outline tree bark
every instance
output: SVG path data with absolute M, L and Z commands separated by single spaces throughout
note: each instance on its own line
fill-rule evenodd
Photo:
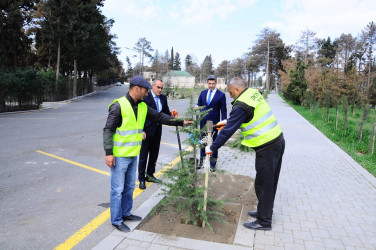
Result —
M 362 139 L 364 125 L 366 122 L 368 115 L 368 104 L 364 104 L 362 119 L 360 123 L 359 134 L 358 139 L 359 143 Z
M 77 61 L 76 56 L 74 51 L 74 71 L 73 76 L 74 74 L 73 87 L 73 98 L 77 96 Z M 75 36 L 74 38 L 73 36 L 73 45 L 75 49 L 76 47 Z
M 55 90 L 55 94 L 57 97 L 58 87 L 59 74 L 60 66 L 60 58 L 61 42 L 61 38 L 59 33 L 58 41 L 57 58 L 56 69 L 56 73 Z
M 372 155 L 374 152 L 375 141 L 376 133 L 376 121 L 375 123 L 374 121 L 372 131 L 371 142 L 370 149 Z

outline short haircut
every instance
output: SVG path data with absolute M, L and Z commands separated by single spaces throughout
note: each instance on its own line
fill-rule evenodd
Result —
M 153 85 L 157 82 L 155 81 L 161 81 L 163 84 L 163 80 L 159 78 L 157 78 L 152 81 L 152 85 Z
M 244 81 L 241 77 L 236 77 L 232 78 L 229 82 L 228 85 L 230 85 L 234 87 L 246 88 L 246 85 Z

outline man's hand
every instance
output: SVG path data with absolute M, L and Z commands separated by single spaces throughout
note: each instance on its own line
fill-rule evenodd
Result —
M 113 168 L 113 167 L 115 164 L 115 159 L 114 155 L 107 155 L 105 158 L 106 165 L 111 168 Z
M 178 118 L 178 111 L 175 109 L 174 108 L 171 112 L 171 116 L 175 118 Z
M 216 124 L 215 127 L 217 130 L 222 130 L 227 123 L 227 119 L 225 119 L 221 121 Z
M 184 120 L 183 126 L 190 124 L 193 124 L 195 122 L 188 120 Z
M 196 104 L 194 107 L 194 110 L 198 110 L 199 108 L 198 104 L 197 106 Z
M 142 140 L 145 140 L 146 138 L 146 133 L 144 132 L 142 132 Z
M 210 148 L 210 146 L 206 146 L 205 149 L 205 153 L 208 155 L 212 155 L 213 153 Z

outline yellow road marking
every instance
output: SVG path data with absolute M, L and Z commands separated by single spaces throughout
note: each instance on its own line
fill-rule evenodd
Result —
M 110 173 L 102 170 L 91 167 L 86 165 L 69 160 L 58 156 L 54 155 L 38 150 L 36 152 L 52 157 L 68 163 L 84 168 L 100 173 L 105 175 L 110 176 Z
M 168 145 L 172 146 L 176 146 L 175 147 L 179 145 L 175 144 L 173 144 L 164 142 L 160 142 L 160 144 Z
M 83 227 L 70 237 L 63 243 L 54 248 L 54 249 L 58 250 L 62 250 L 71 249 L 89 235 L 101 225 L 105 222 L 110 218 L 110 207 L 103 212 Z M 110 173 L 94 168 L 57 156 L 38 150 L 36 152 L 70 163 L 90 170 L 110 176 Z M 158 178 L 162 176 L 164 171 L 172 168 L 180 161 L 180 157 L 176 157 L 175 159 L 158 171 L 155 175 Z M 133 198 L 135 198 L 145 190 L 140 189 L 136 187 L 133 194 Z M 147 188 L 154 183 L 146 183 Z
M 59 250 L 64 250 L 73 248 L 73 247 L 85 238 L 92 232 L 110 218 L 110 207 L 103 212 L 78 231 L 73 235 L 66 240 L 65 242 L 54 248 L 54 249 Z

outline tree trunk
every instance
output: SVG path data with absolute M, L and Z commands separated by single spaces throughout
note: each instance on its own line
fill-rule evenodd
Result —
M 73 89 L 72 94 L 73 98 L 77 96 L 77 61 L 75 57 L 74 60 L 74 65 L 73 80 Z
M 336 112 L 335 127 L 337 131 L 338 125 L 338 116 L 339 112 L 338 107 L 338 102 L 336 105 Z
M 375 141 L 376 133 L 376 122 L 374 122 L 373 124 L 372 133 L 371 140 L 370 151 L 372 155 L 374 152 Z
M 77 96 L 77 61 L 75 53 L 76 54 L 74 51 L 74 69 L 73 76 L 74 76 L 73 83 L 73 98 Z M 74 36 L 73 39 L 73 43 L 74 49 L 75 51 L 76 45 L 76 40 Z
M 267 59 L 266 74 L 266 90 L 270 90 L 270 82 L 269 67 L 269 56 L 270 50 L 269 45 L 269 41 L 268 39 L 267 55 Z
M 60 56 L 61 44 L 61 40 L 60 35 L 59 33 L 58 41 L 57 58 L 56 69 L 56 73 L 55 90 L 55 95 L 57 95 L 58 89 L 59 72 L 60 68 Z
M 69 69 L 68 76 L 68 87 L 67 89 L 68 99 L 72 98 L 73 91 L 71 91 L 71 75 L 72 75 L 70 70 Z
M 363 130 L 364 125 L 366 122 L 368 115 L 369 107 L 368 109 L 368 104 L 365 104 L 363 110 L 362 120 L 361 121 L 359 127 L 360 125 L 359 132 L 358 141 L 360 142 L 362 140 Z

